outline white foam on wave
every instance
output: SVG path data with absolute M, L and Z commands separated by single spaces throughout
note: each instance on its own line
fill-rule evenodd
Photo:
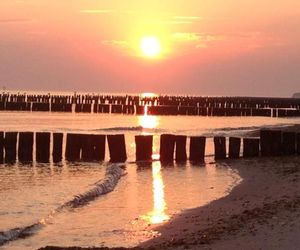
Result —
M 70 209 L 85 205 L 98 197 L 113 191 L 118 183 L 120 178 L 127 174 L 123 168 L 125 164 L 112 164 L 107 167 L 105 175 L 103 179 L 95 183 L 93 188 L 81 194 L 76 195 L 73 199 L 63 204 L 53 211 L 46 217 L 41 219 L 37 222 L 25 227 L 15 228 L 5 231 L 0 232 L 0 246 L 5 244 L 11 241 L 16 240 L 20 238 L 25 238 L 36 233 L 40 230 L 52 219 L 54 215 L 67 209 Z

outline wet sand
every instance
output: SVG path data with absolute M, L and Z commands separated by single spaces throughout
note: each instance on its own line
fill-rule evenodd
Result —
M 249 159 L 226 161 L 218 163 L 223 166 L 226 165 L 237 171 L 242 178 L 242 182 L 233 189 L 228 196 L 212 202 L 206 206 L 188 210 L 171 219 L 168 223 L 157 228 L 161 235 L 147 242 L 142 243 L 139 247 L 132 249 L 254 249 L 299 249 L 300 241 L 300 230 L 299 226 L 300 222 L 300 157 L 282 157 Z M 47 247 L 46 249 L 67 249 L 67 248 Z M 89 248 L 92 249 L 109 249 L 107 248 Z M 82 248 L 68 248 L 70 249 L 84 249 Z M 126 249 L 124 248 L 113 248 L 116 249 Z

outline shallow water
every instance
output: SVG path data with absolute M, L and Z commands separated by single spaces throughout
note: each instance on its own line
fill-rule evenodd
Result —
M 257 128 L 264 126 L 280 126 L 299 123 L 300 119 L 280 119 L 249 117 L 161 117 L 91 114 L 69 114 L 26 112 L 0 112 L 0 131 L 36 131 L 71 132 L 106 134 L 119 133 L 125 133 L 128 158 L 126 166 L 127 175 L 121 178 L 114 191 L 98 198 L 84 206 L 57 213 L 51 217 L 44 226 L 30 237 L 14 241 L 4 246 L 5 249 L 33 249 L 47 245 L 110 246 L 133 246 L 156 235 L 147 225 L 166 221 L 174 214 L 184 209 L 200 206 L 226 195 L 231 188 L 239 181 L 239 176 L 224 163 L 220 165 L 210 164 L 212 158 L 208 157 L 205 164 L 196 166 L 188 164 L 182 165 L 162 166 L 157 161 L 147 165 L 140 166 L 135 163 L 135 155 L 134 135 L 141 134 L 154 134 L 154 154 L 159 152 L 159 133 L 172 133 L 188 135 L 202 135 L 211 136 L 216 134 L 231 135 L 242 135 Z M 0 232 L 13 228 L 27 226 L 47 217 L 54 210 L 62 204 L 72 199 L 74 195 L 82 193 L 94 187 L 94 183 L 104 178 L 105 173 L 108 163 L 83 163 L 71 164 L 63 160 L 59 165 L 34 163 L 30 165 L 0 165 Z M 206 150 L 207 156 L 213 153 L 212 140 L 208 138 Z M 106 162 L 108 159 L 108 152 L 106 152 Z

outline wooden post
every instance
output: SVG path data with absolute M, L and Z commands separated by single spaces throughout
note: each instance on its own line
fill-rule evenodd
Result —
M 153 136 L 151 135 L 137 135 L 139 136 L 135 136 L 136 152 L 136 161 L 147 161 L 152 160 L 153 148 L 152 150 L 153 144 Z
M 19 142 L 18 153 L 18 157 L 20 162 L 25 163 L 32 162 L 33 158 L 33 132 L 20 132 L 19 135 Z
M 94 135 L 92 136 L 93 148 L 94 148 L 93 153 L 93 157 L 92 157 L 94 161 L 103 161 L 105 158 L 105 146 L 106 136 L 104 135 Z
M 0 134 L 0 164 L 3 164 L 4 162 L 4 132 L 1 131 Z
M 226 138 L 224 137 L 214 137 L 215 154 L 215 160 L 227 159 L 226 158 Z
M 107 135 L 109 149 L 110 157 L 110 162 L 116 163 L 117 162 L 124 162 L 127 160 L 126 147 L 125 142 L 125 138 L 124 134 L 118 134 L 116 135 Z
M 82 139 L 82 135 L 78 134 L 67 134 L 66 151 L 66 160 L 71 161 L 79 161 L 80 159 L 81 147 Z
M 300 133 L 297 133 L 297 154 L 300 155 Z
M 175 135 L 167 134 L 162 134 L 160 137 L 160 161 L 163 162 L 172 162 L 174 159 L 174 155 L 175 139 Z
M 190 161 L 197 162 L 204 162 L 205 152 L 206 137 L 194 136 L 190 138 Z
M 40 132 L 36 133 L 36 161 L 38 162 L 47 163 L 49 162 L 50 154 L 50 135 L 52 135 L 48 132 Z
M 88 162 L 91 161 L 103 161 L 105 157 L 105 135 L 94 135 L 90 134 L 92 135 L 82 135 L 82 155 L 81 159 Z
M 247 158 L 248 157 L 258 157 L 259 155 L 259 146 L 260 140 L 257 138 L 243 138 L 243 157 Z
M 230 137 L 229 140 L 229 158 L 233 159 L 235 158 L 239 158 L 240 156 L 240 150 L 241 138 L 234 137 Z
M 261 155 L 264 156 L 277 156 L 281 155 L 282 143 L 282 135 L 281 131 L 275 130 L 261 130 L 260 133 L 261 151 Z
M 4 146 L 5 150 L 5 155 L 4 159 L 5 163 L 7 163 L 12 164 L 16 162 L 17 154 L 17 140 L 18 132 L 5 132 Z
M 175 137 L 175 160 L 178 162 L 183 162 L 187 160 L 187 156 L 186 147 L 187 136 L 184 136 L 180 135 Z
M 52 155 L 54 164 L 62 161 L 62 149 L 63 137 L 63 133 L 53 133 L 53 148 Z
M 282 151 L 283 155 L 294 155 L 296 152 L 296 133 L 294 132 L 283 132 L 282 135 Z
M 93 153 L 94 149 L 92 139 L 92 135 L 91 135 L 85 134 L 87 135 L 81 135 L 82 145 L 82 154 L 81 159 L 86 162 L 93 161 Z

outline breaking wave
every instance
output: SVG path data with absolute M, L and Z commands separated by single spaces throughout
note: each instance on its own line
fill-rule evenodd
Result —
M 107 167 L 104 179 L 101 180 L 95 183 L 93 188 L 81 194 L 76 195 L 73 199 L 63 204 L 56 209 L 51 212 L 47 217 L 43 218 L 37 222 L 25 227 L 15 228 L 5 231 L 0 232 L 0 246 L 5 244 L 11 241 L 19 239 L 28 237 L 36 233 L 44 227 L 54 216 L 56 214 L 65 210 L 79 207 L 83 206 L 97 198 L 103 195 L 113 191 L 117 184 L 120 178 L 126 174 L 123 168 L 124 164 L 112 164 Z

